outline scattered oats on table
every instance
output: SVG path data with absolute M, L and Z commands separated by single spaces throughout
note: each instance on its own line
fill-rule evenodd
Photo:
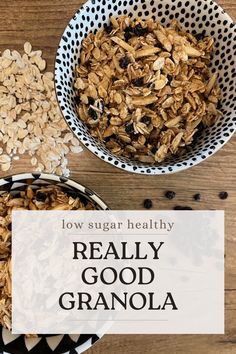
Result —
M 168 27 L 164 27 L 153 19 L 132 21 L 129 17 L 122 16 L 117 18 L 111 17 L 109 25 L 98 31 L 95 35 L 91 33 L 83 40 L 79 64 L 76 69 L 77 78 L 75 85 L 77 92 L 77 109 L 79 118 L 86 123 L 92 135 L 102 141 L 112 153 L 145 163 L 159 163 L 172 155 L 181 154 L 185 148 L 193 142 L 195 133 L 201 128 L 213 125 L 222 116 L 218 105 L 221 95 L 220 89 L 217 84 L 217 73 L 211 74 L 209 68 L 211 58 L 214 48 L 214 38 L 206 37 L 198 40 L 192 35 L 182 29 L 176 20 L 172 21 Z
M 67 166 L 67 154 L 70 152 L 77 153 L 83 150 L 78 141 L 68 129 L 58 106 L 54 89 L 54 77 L 52 72 L 45 72 L 46 66 L 46 62 L 42 57 L 42 53 L 40 50 L 32 51 L 32 45 L 27 41 L 24 45 L 24 54 L 22 55 L 15 50 L 11 51 L 7 48 L 0 56 L 0 167 L 2 171 L 8 171 L 11 167 L 12 161 L 19 159 L 19 155 L 28 154 L 34 170 L 55 173 L 68 176 L 70 172 Z
M 59 186 L 49 185 L 34 189 L 28 186 L 26 190 L 20 192 L 16 195 L 7 193 L 0 195 L 0 325 L 10 330 L 11 328 L 11 274 L 11 216 L 12 210 L 92 210 L 96 209 L 95 205 L 90 201 L 86 201 L 73 192 L 69 193 L 64 191 Z

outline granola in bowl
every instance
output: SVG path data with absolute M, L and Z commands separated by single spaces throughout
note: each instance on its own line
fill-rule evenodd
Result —
M 97 208 L 92 202 L 80 197 L 74 192 L 65 192 L 60 186 L 52 185 L 45 186 L 42 186 L 37 189 L 34 189 L 30 186 L 16 194 L 6 192 L 0 196 L 0 324 L 7 329 L 11 330 L 11 276 L 12 278 L 11 269 L 11 216 L 12 210 L 93 210 Z
M 212 74 L 210 70 L 211 56 L 214 50 L 214 39 L 208 36 L 201 35 L 195 36 L 183 30 L 177 21 L 173 20 L 168 27 L 163 27 L 159 22 L 149 19 L 144 21 L 138 20 L 131 20 L 128 16 L 110 17 L 110 24 L 99 30 L 95 34 L 90 33 L 82 42 L 79 64 L 76 68 L 76 79 L 75 83 L 77 112 L 79 117 L 87 126 L 91 135 L 103 142 L 113 154 L 144 163 L 153 164 L 162 162 L 172 155 L 179 155 L 184 152 L 187 147 L 191 145 L 198 131 L 215 124 L 222 114 L 219 108 L 221 92 L 217 84 L 217 73 Z
M 92 338 L 97 340 L 100 336 L 96 334 L 86 335 L 79 334 L 71 337 L 68 335 L 55 335 L 50 336 L 46 334 L 30 335 L 23 334 L 17 337 L 11 333 L 11 250 L 11 213 L 13 209 L 36 210 L 104 210 L 109 208 L 98 195 L 93 191 L 73 180 L 52 174 L 40 173 L 26 173 L 5 177 L 0 179 L 0 296 L 0 346 L 5 349 L 5 342 L 12 342 L 11 347 L 11 352 L 15 353 L 20 351 L 23 354 L 27 354 L 29 349 L 37 345 L 37 353 L 51 354 L 54 350 L 54 341 L 62 342 L 61 352 L 66 352 L 82 345 L 86 342 L 89 346 Z M 50 344 L 45 347 L 45 340 Z

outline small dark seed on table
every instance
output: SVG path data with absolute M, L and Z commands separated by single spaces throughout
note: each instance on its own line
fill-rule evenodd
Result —
M 165 197 L 170 200 L 174 199 L 176 195 L 177 194 L 173 191 L 168 191 L 165 193 Z
M 193 198 L 195 201 L 200 201 L 201 199 L 201 195 L 202 194 L 198 193 L 194 195 Z
M 153 203 L 151 199 L 145 199 L 143 204 L 145 209 L 151 209 L 153 205 Z
M 175 210 L 194 210 L 190 207 L 186 206 L 176 206 L 172 209 Z
M 222 200 L 226 200 L 228 197 L 228 193 L 226 192 L 220 192 L 219 194 L 219 198 Z

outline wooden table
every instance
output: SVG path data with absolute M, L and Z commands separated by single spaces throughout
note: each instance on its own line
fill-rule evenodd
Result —
M 235 217 L 236 203 L 236 135 L 221 151 L 200 165 L 183 172 L 168 176 L 138 176 L 125 173 L 101 161 L 86 150 L 70 159 L 70 166 L 72 173 L 72 177 L 98 192 L 112 209 L 141 209 L 145 198 L 152 198 L 156 209 L 170 210 L 174 205 L 188 205 L 200 210 L 209 209 L 224 209 L 226 214 L 226 254 L 225 305 L 226 335 L 171 335 L 106 335 L 99 343 L 89 350 L 87 354 L 108 354 L 112 353 L 121 354 L 165 354 L 169 353 L 194 354 L 223 354 L 236 353 L 236 221 Z M 0 51 L 9 48 L 22 50 L 23 44 L 26 40 L 30 41 L 36 49 L 42 49 L 48 62 L 48 69 L 53 70 L 55 52 L 61 35 L 70 18 L 83 1 L 77 0 L 0 0 Z M 218 1 L 232 17 L 236 20 L 236 0 L 223 0 Z M 10 172 L 13 173 L 31 171 L 26 155 L 14 167 Z M 175 201 L 169 201 L 164 198 L 165 190 L 174 190 L 177 194 Z M 227 190 L 230 196 L 225 202 L 218 199 L 218 192 Z M 194 202 L 192 196 L 199 191 L 202 196 L 202 202 Z

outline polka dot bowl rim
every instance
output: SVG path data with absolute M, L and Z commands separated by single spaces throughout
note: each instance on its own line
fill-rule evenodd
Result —
M 102 334 L 86 334 L 71 335 L 67 334 L 61 335 L 40 335 L 38 339 L 34 338 L 27 338 L 23 335 L 14 335 L 11 332 L 0 326 L 0 353 L 5 354 L 11 353 L 16 354 L 27 354 L 32 352 L 36 354 L 59 354 L 63 353 L 70 354 L 80 354 L 87 350 L 101 338 Z M 67 190 L 77 192 L 95 204 L 99 209 L 104 210 L 110 209 L 107 205 L 94 191 L 75 181 L 73 179 L 46 173 L 33 172 L 35 173 L 23 173 L 15 174 L 3 177 L 0 178 L 0 194 L 7 192 L 13 193 L 26 188 L 28 184 L 34 186 L 36 189 L 40 186 L 51 184 L 58 185 Z
M 60 41 L 55 60 L 55 89 L 59 105 L 66 122 L 71 130 L 84 146 L 102 160 L 125 171 L 139 174 L 152 175 L 172 174 L 190 168 L 202 162 L 222 148 L 229 140 L 236 130 L 236 70 L 235 66 L 236 48 L 236 26 L 230 16 L 215 2 L 211 0 L 132 0 L 128 1 L 110 0 L 89 0 L 79 8 L 65 29 Z M 108 23 L 110 15 L 118 15 L 127 14 L 133 17 L 149 18 L 150 14 L 159 19 L 163 25 L 167 25 L 172 18 L 177 18 L 185 29 L 194 34 L 204 31 L 216 39 L 216 51 L 213 58 L 211 69 L 219 72 L 219 83 L 223 92 L 222 107 L 223 117 L 212 127 L 204 130 L 195 145 L 191 145 L 181 157 L 173 157 L 156 166 L 144 164 L 114 155 L 100 142 L 92 137 L 83 122 L 79 120 L 75 106 L 75 91 L 73 86 L 75 78 L 74 70 L 79 58 L 79 50 L 82 39 L 90 32 L 101 28 L 104 23 Z
M 3 177 L 0 178 L 0 195 L 3 190 L 7 191 L 12 189 L 11 188 L 14 183 L 16 188 L 23 180 L 26 186 L 27 181 L 34 181 L 34 182 L 41 181 L 51 182 L 51 184 L 59 185 L 70 188 L 71 190 L 75 190 L 99 207 L 102 210 L 108 210 L 109 208 L 107 205 L 97 193 L 89 188 L 70 178 L 54 174 L 38 172 L 34 172 L 30 173 L 24 173 L 14 174 Z

